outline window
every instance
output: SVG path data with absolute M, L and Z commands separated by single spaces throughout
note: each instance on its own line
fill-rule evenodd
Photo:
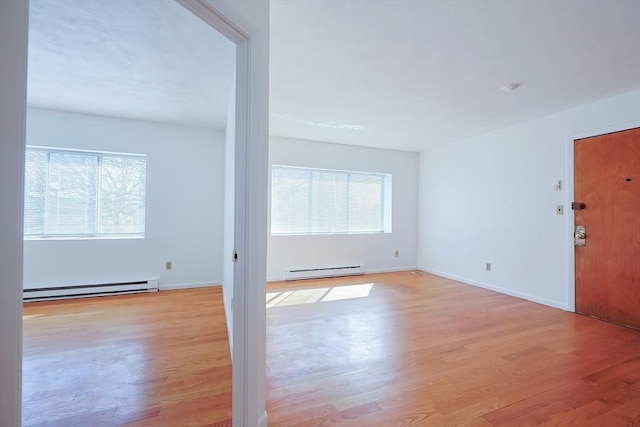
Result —
M 101 153 L 43 148 L 39 147 L 27 147 L 25 171 L 25 200 L 24 235 L 28 238 L 93 237 L 144 237 L 145 221 L 146 156 L 140 155 Z
M 291 167 L 273 165 L 272 172 L 271 228 L 271 235 L 329 234 L 370 233 L 391 232 L 391 176 L 386 174 L 367 173 Z

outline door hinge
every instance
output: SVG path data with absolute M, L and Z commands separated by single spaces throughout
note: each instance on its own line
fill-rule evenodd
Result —
M 238 261 L 238 252 L 235 248 L 232 253 L 232 262 L 237 263 Z

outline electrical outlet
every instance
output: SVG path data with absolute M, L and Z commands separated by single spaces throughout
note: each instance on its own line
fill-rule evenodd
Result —
M 395 250 L 395 257 L 399 257 L 399 250 Z
M 492 264 L 490 263 L 486 263 L 485 267 L 486 271 L 491 271 L 492 269 Z
M 165 269 L 168 270 L 172 270 L 172 262 L 170 261 L 166 261 L 165 265 Z

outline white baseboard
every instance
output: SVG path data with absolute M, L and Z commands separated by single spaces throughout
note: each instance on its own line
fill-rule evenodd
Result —
M 409 267 L 403 267 L 388 268 L 374 269 L 365 269 L 365 274 L 372 274 L 383 273 L 398 272 L 416 270 L 418 267 L 413 266 Z M 274 282 L 285 281 L 284 275 L 280 276 L 272 276 L 267 278 L 267 282 Z
M 195 288 L 208 287 L 221 286 L 221 283 L 203 282 L 193 282 L 189 283 L 165 284 L 159 284 L 159 291 L 172 290 Z
M 571 311 L 568 306 L 569 305 L 560 302 L 513 290 L 506 288 L 500 287 L 458 276 L 449 274 L 423 267 L 418 267 L 419 270 L 438 276 L 446 278 L 474 286 L 480 287 L 485 289 L 516 297 L 548 306 L 560 309 L 567 311 Z
M 418 268 L 415 266 L 407 266 L 403 267 L 388 268 L 374 269 L 369 269 L 365 270 L 365 274 L 372 274 L 385 273 L 400 272 L 416 270 Z

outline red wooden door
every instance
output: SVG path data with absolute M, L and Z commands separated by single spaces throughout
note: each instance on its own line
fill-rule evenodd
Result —
M 576 312 L 640 330 L 640 127 L 629 130 L 578 140 L 574 142 L 575 165 L 575 202 L 584 202 L 584 209 L 575 210 L 575 226 L 585 226 L 585 246 L 575 246 L 576 280 Z

